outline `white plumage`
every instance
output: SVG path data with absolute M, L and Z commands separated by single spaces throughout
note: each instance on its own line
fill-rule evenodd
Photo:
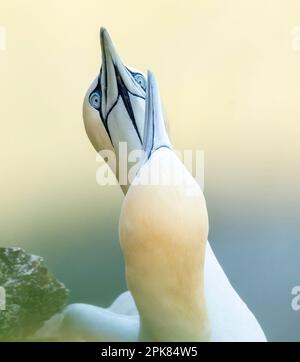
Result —
M 108 309 L 85 304 L 72 304 L 66 307 L 62 313 L 53 317 L 35 336 L 42 338 L 56 337 L 61 340 L 80 341 L 126 341 L 149 340 L 199 340 L 222 341 L 266 341 L 265 336 L 257 320 L 231 285 L 206 239 L 208 226 L 205 202 L 202 191 L 173 153 L 164 125 L 158 89 L 153 74 L 148 75 L 148 84 L 143 74 L 123 65 L 114 47 L 106 30 L 101 29 L 102 67 L 99 75 L 90 87 L 85 97 L 83 108 L 83 116 L 87 135 L 96 150 L 110 149 L 119 157 L 119 142 L 127 142 L 128 151 L 143 148 L 146 152 L 146 158 L 132 186 L 123 185 L 122 189 L 126 194 L 120 218 L 120 240 L 125 257 L 127 282 L 132 294 L 128 291 L 120 295 Z M 172 179 L 169 167 L 183 178 L 178 186 L 151 186 L 151 182 L 142 190 L 138 184 L 152 173 L 170 183 Z M 194 200 L 190 201 L 185 193 L 187 185 L 184 181 L 188 181 L 189 191 L 194 196 Z M 168 207 L 170 215 L 177 215 L 177 219 L 168 218 Z M 145 112 L 146 85 L 147 89 L 146 119 Z M 152 238 L 153 244 L 147 237 L 148 233 Z M 114 172 L 119 176 L 119 169 Z
M 121 230 L 121 242 L 125 256 L 127 268 L 127 278 L 130 288 L 134 294 L 134 299 L 129 291 L 119 296 L 111 306 L 106 309 L 83 304 L 74 304 L 67 307 L 64 311 L 57 325 L 56 332 L 63 339 L 70 340 L 115 341 L 123 340 L 130 341 L 140 339 L 154 339 L 140 330 L 140 321 L 146 317 L 155 320 L 163 320 L 165 324 L 172 326 L 174 321 L 170 319 L 170 315 L 179 320 L 178 326 L 184 328 L 184 323 L 181 323 L 181 319 L 185 318 L 184 305 L 185 299 L 180 297 L 179 310 L 175 304 L 170 308 L 175 312 L 164 316 L 160 303 L 167 300 L 171 304 L 170 295 L 160 286 L 167 286 L 158 279 L 153 279 L 150 272 L 150 282 L 145 278 L 141 278 L 137 272 L 141 266 L 147 265 L 147 272 L 151 271 L 151 261 L 146 259 L 134 265 L 131 260 L 135 261 L 134 248 L 130 249 L 130 239 L 124 242 L 124 237 Z M 202 323 L 204 328 L 203 339 L 207 336 L 210 341 L 266 341 L 265 336 L 259 324 L 252 313 L 233 288 L 216 258 L 208 242 L 205 250 L 202 246 L 204 265 L 196 266 L 204 279 L 204 290 L 201 296 L 201 289 L 197 295 L 202 298 L 203 318 L 194 318 Z M 169 164 L 174 164 L 176 169 L 180 169 L 179 161 L 173 156 L 167 136 L 163 126 L 158 91 L 154 78 L 150 74 L 147 94 L 148 102 L 145 129 L 144 148 L 149 158 L 142 168 L 154 168 L 154 173 L 160 172 L 166 168 L 159 166 L 155 159 L 163 159 Z M 163 280 L 167 274 L 167 283 L 174 281 L 172 274 L 178 272 L 175 264 L 171 269 L 159 270 Z M 151 303 L 147 303 L 148 296 L 152 297 L 151 292 L 157 293 L 155 296 L 159 301 L 151 311 Z M 192 243 L 187 245 L 193 253 L 201 252 L 201 246 Z M 143 177 L 143 170 L 136 177 L 133 187 L 129 190 L 129 200 L 131 192 Z M 188 284 L 193 276 L 184 269 L 180 272 L 185 274 L 182 279 Z M 168 334 L 172 331 L 167 328 L 160 340 L 174 340 L 173 335 L 168 339 Z M 174 220 L 174 251 L 178 250 L 176 244 L 176 220 Z M 206 316 L 208 317 L 210 328 L 210 336 L 206 332 Z M 128 224 L 124 227 L 130 234 L 135 226 Z M 157 125 L 156 133 L 151 134 L 152 121 Z M 128 223 L 127 216 L 121 215 L 120 223 Z M 186 310 L 188 313 L 191 303 L 190 296 L 188 296 Z M 196 328 L 195 330 L 195 340 L 202 340 Z M 144 224 L 141 228 L 147 235 L 147 230 Z M 160 269 L 165 266 L 157 259 Z M 194 340 L 192 333 L 186 339 Z M 192 263 L 197 260 L 193 257 L 188 261 Z M 176 314 L 176 310 L 184 311 L 180 314 Z M 199 191 L 198 186 L 194 186 L 195 190 Z M 150 114 L 153 118 L 149 124 Z M 166 211 L 158 209 L 158 213 Z M 139 305 L 137 310 L 135 299 Z M 158 285 L 153 285 L 153 280 Z M 136 282 L 139 287 L 134 287 Z M 177 303 L 177 298 L 172 302 Z M 143 254 L 137 254 L 139 258 Z M 155 327 L 155 321 L 151 328 Z M 191 324 L 191 330 L 195 327 Z M 172 233 L 173 229 L 167 231 Z M 125 213 L 129 212 L 125 208 Z

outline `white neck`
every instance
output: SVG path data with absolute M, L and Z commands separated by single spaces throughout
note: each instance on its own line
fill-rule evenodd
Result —
M 171 295 L 167 298 L 160 294 L 158 301 L 149 301 L 141 308 L 139 308 L 140 316 L 140 322 L 139 341 L 205 341 L 209 340 L 210 334 L 210 328 L 205 303 L 197 302 L 204 299 L 199 295 L 198 300 L 192 300 L 188 297 L 186 301 L 178 301 L 173 295 L 173 300 L 171 299 Z

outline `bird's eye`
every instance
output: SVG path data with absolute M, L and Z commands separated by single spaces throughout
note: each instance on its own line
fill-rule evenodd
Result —
M 94 108 L 99 109 L 100 107 L 100 95 L 96 92 L 95 92 L 90 95 L 90 103 Z
M 141 74 L 135 74 L 134 77 L 135 81 L 144 89 L 142 90 L 146 90 L 146 81 L 143 75 Z

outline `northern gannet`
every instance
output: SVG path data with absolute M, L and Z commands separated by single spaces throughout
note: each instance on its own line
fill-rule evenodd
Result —
M 86 132 L 92 144 L 97 152 L 104 150 L 110 150 L 115 152 L 118 166 L 120 153 L 119 152 L 119 146 L 120 142 L 126 142 L 128 155 L 132 150 L 140 150 L 142 147 L 142 140 L 144 129 L 146 78 L 143 73 L 130 67 L 125 66 L 117 53 L 109 35 L 105 28 L 100 28 L 100 39 L 102 55 L 102 64 L 99 75 L 92 83 L 85 95 L 83 106 L 83 116 Z M 121 186 L 125 193 L 129 187 L 125 181 Z M 115 172 L 118 179 L 119 177 L 119 169 L 110 165 Z
M 59 333 L 62 340 L 118 341 L 122 340 L 131 341 L 204 341 L 209 340 L 210 330 L 204 292 L 204 269 L 205 247 L 208 231 L 208 219 L 205 200 L 200 187 L 184 167 L 173 151 L 164 124 L 158 90 L 153 74 L 149 72 L 148 79 L 143 147 L 146 157 L 123 202 L 119 224 L 120 240 L 125 259 L 127 283 L 132 294 L 127 293 L 119 297 L 110 308 L 106 309 L 84 304 L 72 304 L 65 309 L 59 323 Z M 174 219 L 179 219 L 175 224 Z
M 119 221 L 120 241 L 125 259 L 127 285 L 135 300 L 140 316 L 140 324 L 139 339 L 145 341 L 208 341 L 210 337 L 210 327 L 206 305 L 204 289 L 204 273 L 205 249 L 208 232 L 208 218 L 205 200 L 200 187 L 173 151 L 165 127 L 158 87 L 153 73 L 148 72 L 144 139 L 143 144 L 145 159 L 124 200 Z
M 87 134 L 96 151 L 106 149 L 115 151 L 118 158 L 118 142 L 126 141 L 129 150 L 142 148 L 141 137 L 144 131 L 145 91 L 147 82 L 143 73 L 123 65 L 112 43 L 107 31 L 102 28 L 100 32 L 102 55 L 102 67 L 99 74 L 87 91 L 83 106 L 83 117 Z M 265 341 L 265 336 L 254 316 L 234 290 L 217 260 L 208 241 L 207 243 L 205 261 L 205 293 L 207 301 L 209 318 L 211 326 L 211 341 Z M 130 340 L 135 339 L 138 333 L 138 312 L 130 292 L 126 292 L 119 296 L 110 308 L 106 309 L 83 304 L 72 304 L 65 309 L 62 315 L 62 326 L 72 334 L 72 338 L 86 340 L 105 340 L 105 336 L 117 340 Z M 133 319 L 136 330 L 131 334 L 127 333 L 112 337 L 111 333 L 105 328 L 110 325 L 102 322 L 105 315 L 118 319 L 128 316 Z M 128 185 L 121 185 L 123 192 L 127 193 Z M 116 171 L 118 178 L 118 169 Z
M 207 242 L 205 258 L 204 274 L 205 280 L 205 297 L 207 302 L 208 316 L 211 332 L 210 341 L 266 341 L 265 335 L 252 313 L 233 288 L 216 258 L 208 242 Z M 106 309 L 84 304 L 71 304 L 64 310 L 58 330 L 63 331 L 62 338 L 66 335 L 70 335 L 71 340 L 94 340 L 98 341 L 105 340 L 123 340 L 128 341 L 135 340 L 139 334 L 139 317 L 135 302 L 130 292 L 125 292 L 117 299 L 110 308 Z M 134 290 L 132 279 L 132 273 L 127 268 L 127 276 L 138 305 L 141 316 L 146 315 L 144 325 L 148 326 L 147 316 L 155 318 L 154 310 L 150 311 L 146 304 L 144 313 L 143 297 L 139 297 L 139 292 Z M 150 325 L 140 336 L 141 339 L 154 338 L 148 334 L 151 334 L 151 320 Z M 126 247 L 123 243 L 129 242 L 124 234 L 121 242 L 127 258 L 131 259 Z M 153 94 L 158 91 L 155 83 L 152 88 L 152 98 L 158 100 L 158 95 L 153 98 Z M 152 103 L 153 107 L 148 108 L 148 116 L 151 109 L 155 115 L 155 108 L 158 103 Z M 167 151 L 166 146 L 155 152 L 153 158 L 156 154 Z M 165 294 L 160 294 L 153 289 L 158 300 Z M 132 194 L 124 205 L 134 203 L 128 201 L 133 198 Z M 126 220 L 126 215 L 122 209 L 123 221 Z M 124 233 L 124 228 L 120 226 L 120 234 Z M 149 142 L 144 148 L 149 151 Z M 173 272 L 177 273 L 177 267 L 175 266 Z M 143 278 L 138 274 L 135 278 Z M 144 281 L 140 279 L 139 286 Z M 156 212 L 160 214 L 160 207 Z M 147 289 L 147 282 L 143 286 Z M 175 224 L 179 220 L 173 220 Z M 150 284 L 148 288 L 154 288 Z M 150 333 L 146 330 L 150 327 Z M 140 173 L 137 177 L 141 178 Z

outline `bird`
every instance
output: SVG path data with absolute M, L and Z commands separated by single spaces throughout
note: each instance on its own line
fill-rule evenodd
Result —
M 101 26 L 100 33 L 100 40 L 102 55 L 102 63 L 99 74 L 89 87 L 85 95 L 83 105 L 83 117 L 85 129 L 88 137 L 96 151 L 100 152 L 104 150 L 113 152 L 116 157 L 116 162 L 107 162 L 110 167 L 115 174 L 124 193 L 128 190 L 127 170 L 130 163 L 126 161 L 125 175 L 123 181 L 118 165 L 123 152 L 120 145 L 121 142 L 127 149 L 128 154 L 136 150 L 141 150 L 144 127 L 146 81 L 145 75 L 140 71 L 124 65 L 114 46 L 108 31 Z
M 108 341 L 115 340 L 164 341 L 203 341 L 209 339 L 209 324 L 204 293 L 204 267 L 205 247 L 208 230 L 208 219 L 204 197 L 198 184 L 186 170 L 173 151 L 165 128 L 157 86 L 153 74 L 149 73 L 148 78 L 143 148 L 145 157 L 139 170 L 123 201 L 119 224 L 120 241 L 125 258 L 127 284 L 131 292 L 120 297 L 108 309 L 82 304 L 74 304 L 67 307 L 59 321 L 59 332 L 64 340 L 94 340 Z M 153 180 L 146 181 L 153 171 L 158 177 L 158 185 L 153 185 Z M 174 224 L 170 210 L 170 206 L 173 210 L 173 216 L 181 219 L 180 223 Z M 193 198 L 184 191 L 192 186 L 195 192 Z M 173 185 L 176 176 L 184 176 Z M 171 164 L 170 173 L 165 173 L 166 169 Z M 133 296 L 134 304 L 129 300 Z M 177 173 L 174 179 L 173 170 Z M 157 207 L 161 208 L 158 215 Z M 166 215 L 162 220 L 161 214 Z M 186 233 L 187 228 L 190 232 Z
M 116 298 L 116 299 L 108 308 L 104 308 L 84 303 L 73 303 L 65 307 L 62 312 L 55 314 L 52 318 L 45 322 L 41 328 L 32 336 L 33 340 L 46 341 L 83 342 L 87 341 L 92 342 L 113 342 L 111 341 L 120 342 L 124 341 L 133 342 L 138 340 L 139 322 L 139 315 L 131 294 L 127 291 Z
M 173 154 L 171 145 L 163 125 L 160 98 L 157 84 L 151 72 L 148 79 L 147 106 L 143 148 L 145 152 L 145 163 L 141 168 L 124 199 L 120 219 L 120 239 L 123 252 L 127 261 L 126 274 L 129 290 L 117 298 L 109 309 L 77 303 L 67 306 L 61 314 L 56 332 L 64 339 L 68 336 L 82 340 L 102 341 L 103 340 L 118 341 L 147 340 L 192 339 L 215 341 L 267 341 L 263 331 L 252 313 L 233 288 L 216 258 L 206 238 L 206 227 L 207 219 L 205 202 L 201 191 Z M 146 230 L 148 218 L 137 215 L 139 222 L 144 222 L 145 228 L 140 227 L 134 220 L 135 199 L 142 203 L 141 208 L 144 216 L 148 209 L 141 200 L 145 199 L 157 207 L 156 201 L 143 196 L 138 192 L 141 183 L 149 173 L 154 175 L 154 182 L 158 180 L 156 176 L 161 170 L 158 159 L 166 160 L 163 165 L 171 165 L 171 171 L 175 171 L 181 182 L 184 175 L 187 181 L 187 194 L 199 193 L 201 199 L 202 219 L 203 224 L 199 236 L 197 263 L 199 283 L 192 284 L 195 289 L 187 291 L 189 302 L 184 309 L 184 299 L 180 294 L 180 290 L 172 296 L 171 287 L 166 293 L 163 287 L 165 283 L 171 283 L 176 279 L 176 275 L 179 271 L 183 273 L 182 278 L 188 283 L 193 283 L 189 279 L 190 263 L 179 262 L 178 266 L 172 264 L 167 258 L 165 264 L 159 260 L 155 248 L 149 253 L 142 254 L 141 245 L 137 252 L 141 259 L 134 260 L 136 239 L 143 238 L 142 232 Z M 161 316 L 161 312 L 167 310 L 167 315 L 171 317 L 175 312 L 177 306 L 182 317 L 192 309 L 196 313 L 201 331 L 192 328 L 182 337 L 179 333 L 185 330 L 179 319 L 178 323 L 182 327 L 173 335 L 168 335 L 168 331 L 164 327 L 162 332 L 155 332 L 156 323 L 160 323 L 159 317 L 166 321 L 167 316 Z M 171 230 L 170 222 L 176 225 L 180 220 L 172 220 L 171 215 L 161 211 L 160 207 L 153 212 L 156 216 L 151 218 L 150 225 L 155 229 L 156 223 L 161 224 L 165 219 Z M 196 308 L 190 299 L 196 290 L 198 294 L 201 307 Z M 145 263 L 143 258 L 154 258 L 153 269 L 150 262 Z M 170 182 L 170 177 L 163 172 L 163 182 Z M 156 290 L 158 276 L 163 279 Z M 142 274 L 133 272 L 142 267 Z M 151 126 L 156 125 L 155 132 L 151 132 Z M 157 251 L 163 255 L 162 245 Z M 153 236 L 153 247 L 158 243 Z M 146 244 L 145 249 L 151 248 L 151 243 Z M 150 278 L 150 282 L 146 283 L 145 275 Z M 160 215 L 166 215 L 163 220 L 159 219 Z M 159 233 L 163 232 L 159 225 Z M 156 233 L 152 229 L 151 236 Z M 154 304 L 148 302 L 148 296 L 150 302 L 154 300 Z M 196 261 L 194 254 L 191 259 Z M 164 192 L 159 196 L 164 198 Z M 186 212 L 193 217 L 193 213 Z M 179 168 L 182 172 L 176 172 Z M 185 284 L 182 290 L 186 290 Z M 180 304 L 176 303 L 179 298 Z M 184 219 L 188 224 L 189 220 Z M 171 324 L 176 322 L 176 318 Z M 187 255 L 183 253 L 182 257 Z
M 264 333 L 253 314 L 232 287 L 207 241 L 208 227 L 208 219 L 205 200 L 201 189 L 173 152 L 164 124 L 159 91 L 154 75 L 150 72 L 148 76 L 148 89 L 146 103 L 145 130 L 143 147 L 146 153 L 146 162 L 139 172 L 125 197 L 120 218 L 120 240 L 126 263 L 127 284 L 137 306 L 140 317 L 140 330 L 139 335 L 142 340 L 197 340 L 222 341 L 267 341 Z M 176 314 L 180 320 L 176 325 Z
M 176 155 L 169 139 L 165 126 L 159 92 L 155 77 L 152 72 L 148 72 L 145 120 L 143 141 L 144 159 L 137 175 L 130 187 L 123 201 L 119 223 L 120 241 L 125 261 L 126 279 L 128 287 L 134 298 L 140 316 L 139 341 L 208 341 L 210 337 L 210 327 L 204 291 L 204 274 L 205 250 L 208 233 L 208 217 L 205 199 L 201 188 Z

